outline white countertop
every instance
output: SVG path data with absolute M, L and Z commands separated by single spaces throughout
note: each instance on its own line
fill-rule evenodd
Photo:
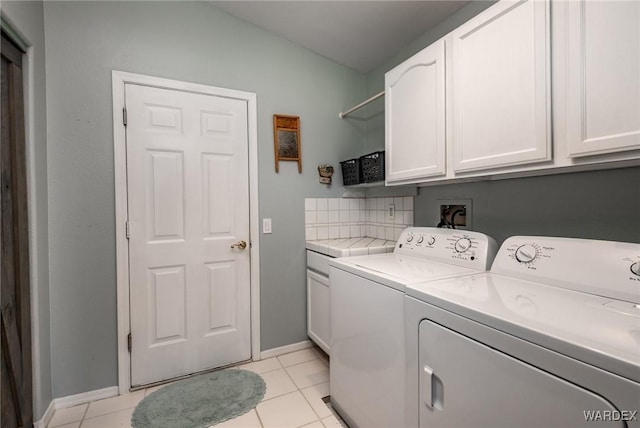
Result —
M 313 251 L 333 257 L 340 257 L 359 256 L 372 254 L 389 253 L 394 251 L 396 242 L 387 240 L 368 237 L 361 237 L 357 238 L 345 238 L 322 240 L 306 240 L 306 248 Z

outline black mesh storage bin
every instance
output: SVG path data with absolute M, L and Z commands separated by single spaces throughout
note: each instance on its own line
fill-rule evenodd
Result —
M 360 163 L 359 159 L 356 158 L 340 162 L 342 171 L 343 179 L 343 185 L 353 185 L 358 184 L 362 182 Z
M 362 179 L 362 183 L 368 183 L 382 181 L 385 179 L 385 151 L 378 151 L 360 157 L 360 163 Z

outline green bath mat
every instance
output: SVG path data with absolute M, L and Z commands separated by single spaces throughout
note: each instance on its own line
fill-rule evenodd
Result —
M 264 380 L 258 375 L 252 372 L 239 369 L 226 369 L 192 377 L 166 386 L 145 397 L 137 406 L 132 416 L 132 428 L 201 428 L 208 427 L 243 414 L 256 406 L 264 396 L 266 388 Z

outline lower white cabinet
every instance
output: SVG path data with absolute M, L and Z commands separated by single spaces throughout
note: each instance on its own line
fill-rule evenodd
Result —
M 331 334 L 330 327 L 330 300 L 329 277 L 307 269 L 307 332 L 309 337 L 325 352 L 329 355 Z

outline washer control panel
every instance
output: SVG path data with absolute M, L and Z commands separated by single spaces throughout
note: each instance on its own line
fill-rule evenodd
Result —
M 485 270 L 489 269 L 497 250 L 497 243 L 490 237 L 481 233 L 464 230 L 446 229 L 422 227 L 411 227 L 404 230 L 397 243 L 394 251 L 398 254 L 402 254 L 450 263 Z
M 544 267 L 544 261 L 552 257 L 556 248 L 552 245 L 544 244 L 539 240 L 532 239 L 515 242 L 505 247 L 505 245 L 501 246 L 502 255 L 508 257 L 511 262 L 517 265 L 521 268 L 536 271 L 542 262 Z
M 515 256 L 517 260 L 521 263 L 531 263 L 535 261 L 538 255 L 539 249 L 536 245 L 530 244 L 524 244 L 516 249 Z
M 515 236 L 507 239 L 501 246 L 490 272 L 547 283 L 561 287 L 631 302 L 640 303 L 640 244 L 567 238 L 524 236 Z

